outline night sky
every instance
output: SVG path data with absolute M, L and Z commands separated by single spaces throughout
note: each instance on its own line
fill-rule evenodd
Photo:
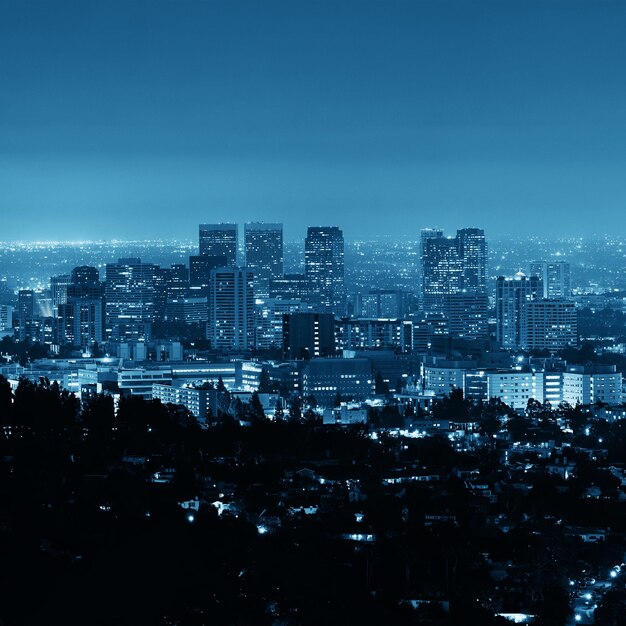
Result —
M 0 240 L 20 239 L 195 238 L 199 221 L 285 221 L 286 239 L 302 238 L 308 224 L 339 224 L 348 238 L 415 234 L 423 227 L 484 226 L 488 236 L 511 234 L 557 236 L 624 232 L 626 217 L 626 1 L 420 1 L 238 2 L 130 0 L 112 1 L 0 0 Z

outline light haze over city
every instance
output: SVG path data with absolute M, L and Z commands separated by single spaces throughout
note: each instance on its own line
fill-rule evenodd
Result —
M 554 236 L 614 232 L 626 226 L 624 164 L 626 157 L 625 87 L 621 65 L 626 54 L 623 30 L 626 6 L 623 2 L 251 2 L 7 2 L 0 2 L 0 211 L 3 217 L 1 240 L 191 238 L 198 222 L 284 221 L 286 240 L 303 239 L 307 224 L 337 224 L 349 239 L 384 234 L 418 237 L 420 227 L 439 226 L 451 232 L 460 225 L 480 224 L 491 236 L 540 234 Z

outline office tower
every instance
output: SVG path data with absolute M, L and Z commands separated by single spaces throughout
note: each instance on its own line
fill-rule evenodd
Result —
M 462 289 L 464 269 L 458 248 L 458 242 L 456 238 L 446 238 L 441 231 L 422 231 L 421 243 L 422 287 L 422 304 L 425 311 L 430 312 L 443 312 L 444 302 L 444 296 L 451 294 L 459 293 Z
M 462 292 L 454 294 L 449 294 L 443 297 L 443 309 L 448 322 L 449 334 L 470 339 L 489 339 L 488 318 L 489 305 L 487 292 L 468 293 Z
M 338 315 L 343 315 L 345 307 L 344 272 L 344 240 L 342 231 L 337 227 L 309 227 L 305 243 L 305 272 L 309 290 L 308 302 L 322 312 L 332 312 Z
M 213 256 L 209 255 L 201 255 L 197 256 L 190 256 L 189 280 L 190 290 L 194 297 L 200 296 L 208 296 L 208 291 L 210 283 L 212 270 L 220 268 L 227 267 L 227 257 L 224 255 Z
M 70 298 L 67 303 L 58 305 L 58 334 L 59 342 L 81 347 L 84 351 L 95 343 L 101 344 L 104 339 L 104 333 L 103 302 L 102 298 L 91 298 L 87 296 Z
M 51 291 L 48 289 L 38 289 L 34 291 L 34 316 L 41 318 L 48 318 L 53 316 Z
M 71 275 L 71 283 L 74 285 L 92 285 L 100 282 L 99 270 L 95 267 L 91 266 L 78 266 L 73 269 Z
M 226 256 L 226 267 L 235 267 L 237 264 L 238 228 L 237 224 L 225 223 L 218 224 L 200 224 L 199 229 L 199 254 L 202 256 Z
M 169 268 L 159 268 L 156 275 L 156 298 L 155 303 L 156 315 L 158 319 L 162 320 L 165 315 L 166 304 L 171 300 L 178 300 L 183 299 L 187 296 L 189 289 L 189 272 L 184 264 L 174 264 Z
M 421 232 L 420 247 L 422 306 L 427 314 L 438 313 L 444 314 L 448 321 L 450 334 L 474 339 L 488 338 L 488 299 L 486 285 L 487 246 L 483 230 L 475 228 L 458 229 L 455 238 L 446 238 L 440 230 L 426 229 Z
M 33 318 L 36 314 L 35 291 L 28 289 L 23 289 L 18 291 L 18 307 L 17 305 L 18 320 L 20 321 Z
M 283 277 L 271 280 L 269 297 L 290 300 L 300 300 L 306 302 L 308 297 L 308 293 L 307 280 L 305 274 L 285 274 Z
M 403 296 L 402 292 L 394 290 L 371 290 L 365 294 L 359 294 L 358 300 L 357 315 L 362 318 L 375 318 L 394 319 L 403 316 Z
M 69 284 L 72 282 L 71 275 L 64 275 L 54 276 L 50 278 L 50 284 L 52 311 L 53 316 L 57 316 L 58 305 L 67 303 L 67 293 Z
M 212 348 L 217 349 L 241 351 L 254 349 L 254 305 L 253 274 L 250 270 L 239 268 L 221 268 L 212 271 L 209 292 L 207 337 L 211 342 Z
M 155 321 L 156 284 L 158 279 L 158 266 L 147 263 L 142 263 L 139 258 L 126 258 L 106 265 L 105 309 L 106 313 L 106 334 L 108 338 L 119 341 L 140 340 L 150 338 L 150 324 Z
M 283 353 L 285 359 L 308 359 L 313 357 L 328 356 L 334 355 L 336 351 L 334 317 L 332 313 L 315 313 L 304 312 L 291 314 L 283 316 Z
M 8 330 L 12 328 L 13 307 L 8 305 L 0 305 L 0 331 L 4 330 Z
M 424 272 L 427 265 L 427 253 L 428 255 L 427 243 L 429 239 L 438 239 L 443 238 L 443 230 L 427 228 L 421 230 L 419 248 L 419 289 L 422 302 L 423 304 L 425 290 L 424 279 Z
M 282 349 L 283 339 L 283 319 L 285 315 L 301 311 L 306 306 L 299 300 L 292 300 L 272 298 L 268 298 L 263 300 L 256 300 L 255 313 L 256 317 L 255 322 L 255 345 L 258 350 Z
M 105 322 L 104 289 L 100 282 L 97 268 L 89 266 L 80 266 L 73 269 L 71 275 L 71 281 L 67 286 L 67 295 L 66 302 L 57 306 L 56 312 L 58 319 L 57 333 L 59 342 L 81 347 L 85 351 L 95 342 L 100 343 L 105 339 Z
M 254 273 L 254 285 L 255 297 L 263 299 L 270 296 L 270 281 L 281 278 L 283 274 L 283 225 L 278 223 L 265 223 L 256 222 L 244 224 L 244 231 L 246 267 Z
M 535 261 L 530 264 L 530 275 L 540 278 L 543 282 L 543 298 L 552 299 L 568 298 L 571 296 L 570 275 L 570 264 L 566 262 L 555 262 Z
M 194 297 L 168 298 L 165 308 L 164 319 L 168 322 L 179 322 L 187 324 L 205 324 L 208 320 L 208 301 L 206 296 L 202 297 Z
M 487 245 L 483 229 L 473 228 L 466 228 L 457 230 L 457 245 L 459 257 L 461 260 L 463 271 L 461 285 L 461 291 L 468 293 L 486 293 L 486 285 Z
M 512 278 L 498 277 L 496 281 L 496 339 L 504 349 L 514 349 L 521 346 L 524 305 L 528 302 L 538 299 L 543 293 L 542 281 L 536 277 L 526 277 L 521 271 Z
M 161 273 L 164 278 L 164 288 L 167 299 L 179 299 L 183 298 L 188 294 L 189 288 L 189 271 L 184 264 L 172 264 L 170 268 L 161 268 Z
M 67 288 L 67 296 L 68 300 L 72 298 L 103 298 L 104 292 L 104 286 L 99 279 L 99 272 L 97 268 L 89 266 L 80 266 L 73 269 L 71 275 L 71 281 Z
M 575 302 L 562 299 L 543 299 L 525 302 L 522 318 L 520 345 L 526 350 L 542 350 L 559 351 L 569 347 L 575 347 L 578 343 L 577 314 Z

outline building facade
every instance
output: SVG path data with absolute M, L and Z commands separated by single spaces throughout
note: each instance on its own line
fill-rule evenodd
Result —
M 211 280 L 209 289 L 207 337 L 211 342 L 212 348 L 230 351 L 252 350 L 254 346 L 254 322 L 255 318 L 253 282 L 253 273 L 247 269 L 237 268 L 223 268 L 211 271 Z
M 266 223 L 254 222 L 244 224 L 244 231 L 246 266 L 254 275 L 254 291 L 257 298 L 268 298 L 270 294 L 270 282 L 279 279 L 283 276 L 283 225 L 279 223 Z
M 231 223 L 220 223 L 218 224 L 199 224 L 199 254 L 202 256 L 222 256 L 226 257 L 226 267 L 237 267 L 238 235 L 238 225 Z
M 308 302 L 321 312 L 331 312 L 338 315 L 342 315 L 345 308 L 344 266 L 344 240 L 342 231 L 337 227 L 309 227 L 305 243 L 305 271 L 308 288 Z

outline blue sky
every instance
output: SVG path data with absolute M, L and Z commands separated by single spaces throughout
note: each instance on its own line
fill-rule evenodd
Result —
M 338 224 L 349 238 L 385 234 L 407 235 L 427 226 L 483 226 L 490 235 L 520 234 L 569 235 L 623 231 L 626 224 L 626 37 L 626 3 L 591 0 L 499 1 L 253 2 L 110 0 L 106 2 L 0 0 L 0 239 L 195 237 L 198 222 L 264 220 L 285 222 L 286 238 L 300 238 L 309 224 Z

